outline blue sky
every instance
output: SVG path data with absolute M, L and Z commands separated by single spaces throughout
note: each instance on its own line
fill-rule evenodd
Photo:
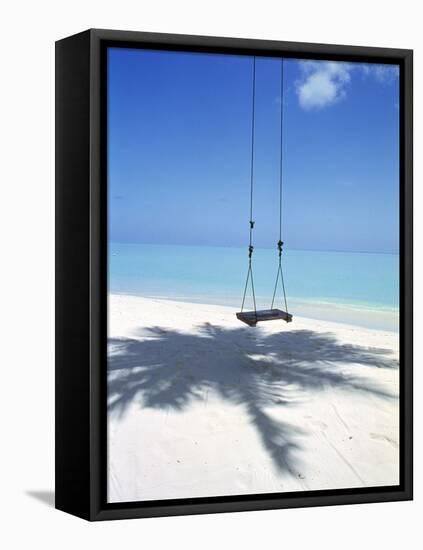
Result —
M 246 246 L 248 238 L 251 129 L 252 57 L 168 52 L 113 48 L 108 51 L 108 111 L 109 239 L 115 242 L 217 246 Z M 398 253 L 399 121 L 399 88 L 397 67 L 370 65 L 286 59 L 284 63 L 283 239 L 287 248 Z M 256 58 L 255 192 L 254 196 L 255 244 L 260 247 L 274 247 L 278 237 L 280 59 Z

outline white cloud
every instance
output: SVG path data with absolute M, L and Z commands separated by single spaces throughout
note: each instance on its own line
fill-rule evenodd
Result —
M 394 65 L 368 64 L 356 64 L 343 62 L 327 61 L 300 61 L 301 77 L 296 83 L 296 90 L 300 106 L 306 110 L 320 109 L 335 103 L 345 98 L 351 81 L 353 72 L 361 71 L 365 77 L 372 77 L 378 82 L 382 84 L 389 84 L 393 82 L 397 79 L 399 74 L 398 67 Z
M 351 73 L 352 67 L 349 63 L 339 62 L 313 61 L 306 61 L 301 63 L 302 78 L 296 82 L 296 89 L 300 105 L 305 109 L 319 109 L 342 100 L 346 95 L 347 86 L 351 79 Z
M 398 66 L 394 65 L 374 64 L 367 64 L 362 66 L 365 75 L 372 75 L 378 82 L 383 84 L 387 84 L 391 83 L 397 79 L 399 75 L 399 70 Z

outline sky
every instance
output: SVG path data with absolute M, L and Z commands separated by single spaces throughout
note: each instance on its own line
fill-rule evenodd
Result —
M 108 53 L 108 178 L 109 238 L 111 242 L 243 247 L 248 244 L 250 183 L 253 57 L 246 56 L 109 48 Z M 397 66 L 285 59 L 283 97 L 281 101 L 281 59 L 256 57 L 256 80 L 254 175 L 254 244 L 258 247 L 274 247 L 279 237 L 279 202 L 280 110 L 283 106 L 283 192 L 282 237 L 287 249 L 397 253 L 399 244 L 399 82 Z

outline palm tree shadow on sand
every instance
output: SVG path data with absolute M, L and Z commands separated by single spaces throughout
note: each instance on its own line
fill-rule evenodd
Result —
M 204 323 L 195 334 L 155 327 L 140 329 L 133 338 L 110 338 L 108 356 L 108 406 L 110 414 L 123 415 L 131 404 L 158 409 L 172 408 L 176 411 L 183 411 L 194 400 L 203 400 L 206 390 L 213 391 L 230 403 L 243 405 L 251 423 L 256 429 L 266 450 L 279 470 L 293 473 L 295 469 L 295 453 L 299 448 L 299 439 L 303 434 L 299 427 L 272 418 L 265 409 L 275 405 L 288 407 L 310 391 L 320 391 L 330 387 L 372 394 L 384 399 L 396 399 L 397 395 L 391 395 L 375 384 L 342 368 L 341 363 L 350 365 L 359 364 L 375 368 L 398 368 L 398 362 L 390 350 L 349 345 L 338 342 L 333 334 L 302 330 L 267 334 L 258 329 L 239 328 L 233 329 Z

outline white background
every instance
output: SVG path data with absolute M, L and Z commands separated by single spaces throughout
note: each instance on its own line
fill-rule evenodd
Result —
M 419 396 L 421 389 L 421 348 L 418 336 L 423 327 L 417 311 L 415 364 L 416 402 L 415 498 L 413 502 L 140 520 L 90 524 L 55 510 L 44 501 L 52 501 L 54 461 L 54 86 L 54 41 L 91 27 L 301 41 L 410 48 L 415 49 L 415 105 L 416 305 L 421 304 L 422 291 L 417 284 L 422 275 L 419 245 L 422 230 L 421 199 L 422 103 L 422 20 L 417 1 L 325 0 L 258 1 L 118 0 L 14 1 L 1 6 L 0 61 L 0 327 L 1 333 L 0 430 L 0 544 L 4 548 L 84 548 L 94 544 L 97 548 L 202 548 L 314 548 L 397 548 L 407 541 L 411 548 L 419 547 L 422 539 L 422 447 L 421 428 L 423 401 Z

